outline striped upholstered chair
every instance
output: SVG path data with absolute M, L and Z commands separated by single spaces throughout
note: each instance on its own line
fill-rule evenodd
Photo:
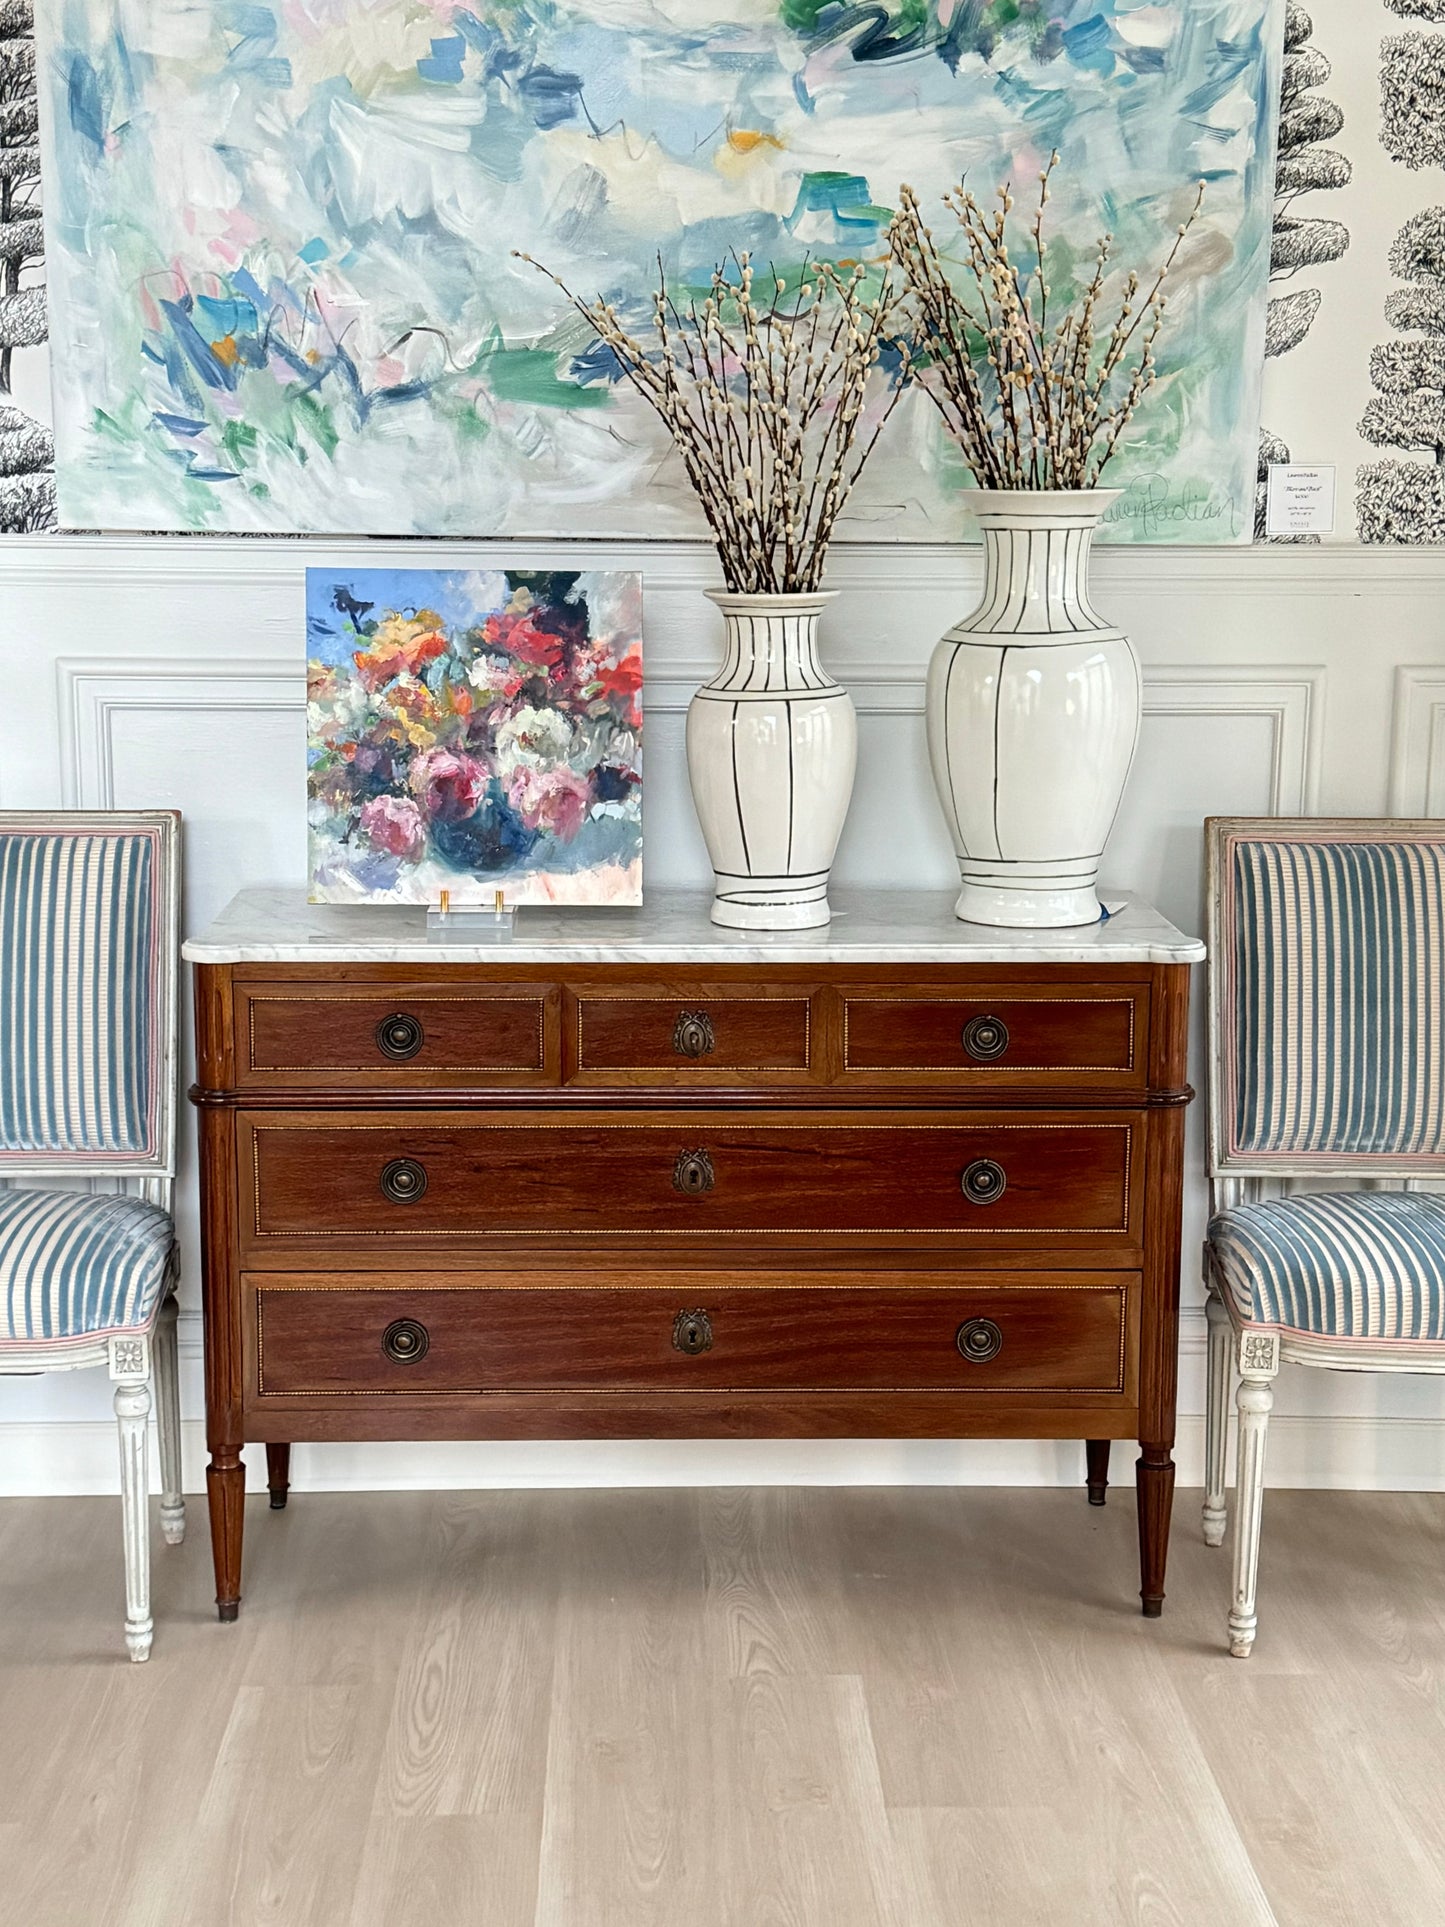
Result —
M 1209 1338 L 1204 1539 L 1222 1543 L 1228 1393 L 1232 1362 L 1238 1371 L 1239 1428 L 1233 1601 L 1228 1624 L 1231 1653 L 1246 1658 L 1254 1641 L 1266 1432 L 1275 1378 L 1283 1361 L 1355 1371 L 1445 1373 L 1445 1196 L 1420 1189 L 1421 1181 L 1445 1179 L 1445 822 L 1215 819 L 1206 824 L 1210 950 L 1210 1166 L 1214 1208 L 1204 1249 Z
M 170 1209 L 174 1170 L 179 817 L 171 811 L 134 815 L 0 813 L 0 1375 L 104 1365 L 115 1383 L 114 1406 L 119 1421 L 126 1590 L 125 1639 L 132 1660 L 145 1660 L 150 1650 L 147 1425 L 152 1364 L 158 1389 L 163 1534 L 172 1545 L 183 1537 L 176 1351 L 176 1250 Z M 111 1181 L 112 1187 L 92 1194 L 92 1180 Z

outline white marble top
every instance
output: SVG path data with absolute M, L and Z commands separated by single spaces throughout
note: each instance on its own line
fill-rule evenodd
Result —
M 312 905 L 299 887 L 242 890 L 208 929 L 184 943 L 183 956 L 194 963 L 345 962 L 576 964 L 967 963 L 1191 963 L 1205 958 L 1204 944 L 1181 933 L 1150 906 L 1132 898 L 1106 898 L 1111 915 L 1094 925 L 1051 930 L 1003 929 L 959 922 L 952 914 L 952 892 L 834 890 L 832 923 L 817 930 L 768 932 L 726 929 L 709 922 L 707 893 L 654 889 L 640 908 L 560 910 L 542 907 L 520 909 L 511 939 L 485 943 L 428 940 L 425 909 L 413 907 Z

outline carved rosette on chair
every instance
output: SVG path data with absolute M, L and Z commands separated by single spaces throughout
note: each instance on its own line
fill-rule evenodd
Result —
M 1135 750 L 1140 712 L 1140 673 L 1129 638 L 1097 614 L 1089 600 L 1088 567 L 1093 531 L 1119 490 L 980 491 L 969 498 L 983 533 L 985 577 L 980 605 L 941 639 L 929 664 L 926 711 L 930 762 L 961 870 L 957 917 L 982 924 L 1040 928 L 1088 924 L 1102 915 L 1096 889 L 1099 862 L 1121 799 Z
M 724 616 L 726 643 L 723 666 L 694 696 L 688 712 L 686 742 L 691 789 L 715 876 L 714 923 L 743 928 L 800 929 L 829 922 L 828 880 L 853 787 L 857 742 L 855 711 L 849 693 L 823 670 L 816 651 L 817 619 L 832 594 L 742 594 L 708 591 Z

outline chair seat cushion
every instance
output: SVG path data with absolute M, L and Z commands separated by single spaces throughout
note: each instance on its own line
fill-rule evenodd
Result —
M 1215 1270 L 1241 1324 L 1277 1327 L 1335 1339 L 1445 1342 L 1445 1197 L 1424 1194 L 1355 1192 L 1296 1195 L 1233 1208 L 1213 1217 L 1207 1235 Z
M 155 1317 L 175 1236 L 170 1216 L 156 1206 L 128 1196 L 15 1189 L 0 1192 L 0 1350 L 121 1330 L 145 1330 Z

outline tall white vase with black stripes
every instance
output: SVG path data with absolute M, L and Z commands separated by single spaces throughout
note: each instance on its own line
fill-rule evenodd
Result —
M 1131 642 L 1092 608 L 1087 574 L 1093 532 L 1118 490 L 980 491 L 968 498 L 983 532 L 985 579 L 980 605 L 942 638 L 929 663 L 926 709 L 930 761 L 961 871 L 958 918 L 983 924 L 1038 928 L 1081 925 L 1098 921 L 1097 872 L 1134 757 L 1140 714 L 1140 671 Z
M 695 693 L 687 714 L 686 747 L 692 793 L 715 875 L 714 923 L 740 928 L 795 929 L 823 926 L 830 920 L 827 883 L 854 784 L 857 737 L 854 707 L 847 691 L 827 674 L 818 660 L 816 634 L 819 613 L 832 598 L 830 593 L 779 595 L 707 591 L 724 616 L 726 646 L 721 670 Z

